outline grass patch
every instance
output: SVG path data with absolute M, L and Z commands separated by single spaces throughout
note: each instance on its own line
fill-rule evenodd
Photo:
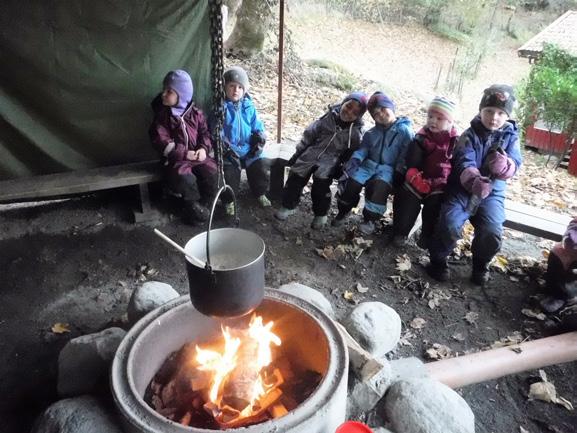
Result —
M 322 59 L 313 59 L 306 62 L 311 68 L 316 69 L 314 76 L 315 81 L 322 86 L 333 87 L 343 91 L 349 92 L 355 89 L 358 85 L 358 80 L 356 76 L 345 68 L 334 62 Z
M 445 38 L 459 43 L 464 44 L 470 41 L 470 36 L 464 33 L 454 29 L 443 23 L 436 23 L 428 27 L 430 31 L 440 36 Z

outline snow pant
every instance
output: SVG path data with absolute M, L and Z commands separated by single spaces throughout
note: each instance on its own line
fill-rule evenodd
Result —
M 193 167 L 190 174 L 178 174 L 175 170 L 168 169 L 165 175 L 168 185 L 174 192 L 181 195 L 185 203 L 200 201 L 209 206 L 214 199 L 217 189 L 217 172 L 206 165 L 198 165 Z
M 474 236 L 471 247 L 473 258 L 473 267 L 479 269 L 486 267 L 501 247 L 503 224 L 505 220 L 504 201 L 504 196 L 490 195 L 481 202 L 475 215 L 471 216 L 466 210 L 469 197 L 462 194 L 447 194 L 445 202 L 441 206 L 439 220 L 429 247 L 431 262 L 444 262 L 453 250 L 457 242 L 462 236 L 462 229 L 466 221 L 470 221 L 474 228 Z
M 282 204 L 283 208 L 292 209 L 296 208 L 300 200 L 304 188 L 313 174 L 313 176 L 313 182 L 311 192 L 312 207 L 315 216 L 326 216 L 330 208 L 332 195 L 330 189 L 333 178 L 323 179 L 314 177 L 313 173 L 316 170 L 311 170 L 307 176 L 303 177 L 291 172 L 288 177 L 287 181 L 283 190 Z
M 416 221 L 422 206 L 422 215 L 421 240 L 422 244 L 428 246 L 433 234 L 438 221 L 443 197 L 443 193 L 429 194 L 422 198 L 403 186 L 400 186 L 397 190 L 394 196 L 393 203 L 393 234 L 405 237 L 408 236 Z
M 258 197 L 266 193 L 269 185 L 269 181 L 266 164 L 264 159 L 257 159 L 249 165 L 244 168 L 244 161 L 234 158 L 225 158 L 223 169 L 226 183 L 231 187 L 237 196 L 240 186 L 241 174 L 242 168 L 246 169 L 247 180 L 252 194 L 256 197 Z M 225 191 L 221 196 L 223 203 L 227 204 L 233 201 L 232 195 L 229 191 Z
M 360 198 L 360 193 L 365 186 L 365 206 L 363 210 L 364 219 L 368 221 L 375 221 L 381 218 L 385 211 L 388 197 L 392 191 L 392 187 L 389 183 L 377 178 L 371 178 L 364 184 L 360 183 L 352 178 L 348 178 L 341 190 L 337 195 L 337 202 L 340 215 L 345 215 L 351 211 L 351 209 L 357 206 Z
M 547 268 L 545 275 L 546 286 L 550 295 L 559 299 L 565 299 L 577 296 L 577 276 L 574 272 L 577 268 L 577 250 L 566 250 L 560 242 L 552 248 L 548 257 Z

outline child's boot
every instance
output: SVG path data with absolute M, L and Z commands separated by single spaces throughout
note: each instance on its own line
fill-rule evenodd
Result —
M 281 207 L 274 215 L 276 219 L 283 221 L 287 220 L 289 216 L 293 215 L 296 211 L 296 209 L 290 209 L 283 207 Z
M 311 224 L 311 228 L 317 230 L 322 228 L 326 226 L 327 224 L 327 216 L 315 216 Z
M 432 278 L 436 280 L 442 282 L 447 282 L 450 278 L 450 271 L 446 259 L 442 260 L 431 260 L 429 264 L 425 268 L 428 275 Z
M 257 200 L 259 202 L 260 206 L 264 208 L 272 206 L 271 205 L 271 203 L 269 199 L 263 194 L 258 197 Z
M 184 208 L 184 218 L 186 223 L 189 224 L 194 225 L 195 222 L 203 222 L 207 221 L 210 215 L 208 209 L 196 201 L 185 201 Z
M 473 267 L 470 279 L 472 283 L 478 286 L 482 286 L 486 285 L 489 280 L 489 263 L 477 263 L 473 259 Z

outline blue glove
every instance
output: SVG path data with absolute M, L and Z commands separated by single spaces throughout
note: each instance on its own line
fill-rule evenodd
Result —
M 352 158 L 344 164 L 344 171 L 343 169 L 344 174 L 348 177 L 352 176 L 360 166 L 362 161 L 356 158 Z

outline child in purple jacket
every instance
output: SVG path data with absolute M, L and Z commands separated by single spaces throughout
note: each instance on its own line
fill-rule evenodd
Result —
M 192 100 L 193 94 L 193 83 L 188 73 L 182 69 L 168 72 L 163 81 L 163 92 L 156 96 L 151 105 L 154 113 L 154 119 L 149 129 L 149 135 L 153 146 L 161 155 L 163 162 L 165 179 L 170 189 L 182 196 L 184 203 L 184 221 L 192 225 L 197 221 L 206 221 L 209 215 L 206 205 L 212 202 L 216 192 L 217 180 L 217 164 L 211 155 L 212 147 L 210 135 L 203 112 L 195 106 Z

